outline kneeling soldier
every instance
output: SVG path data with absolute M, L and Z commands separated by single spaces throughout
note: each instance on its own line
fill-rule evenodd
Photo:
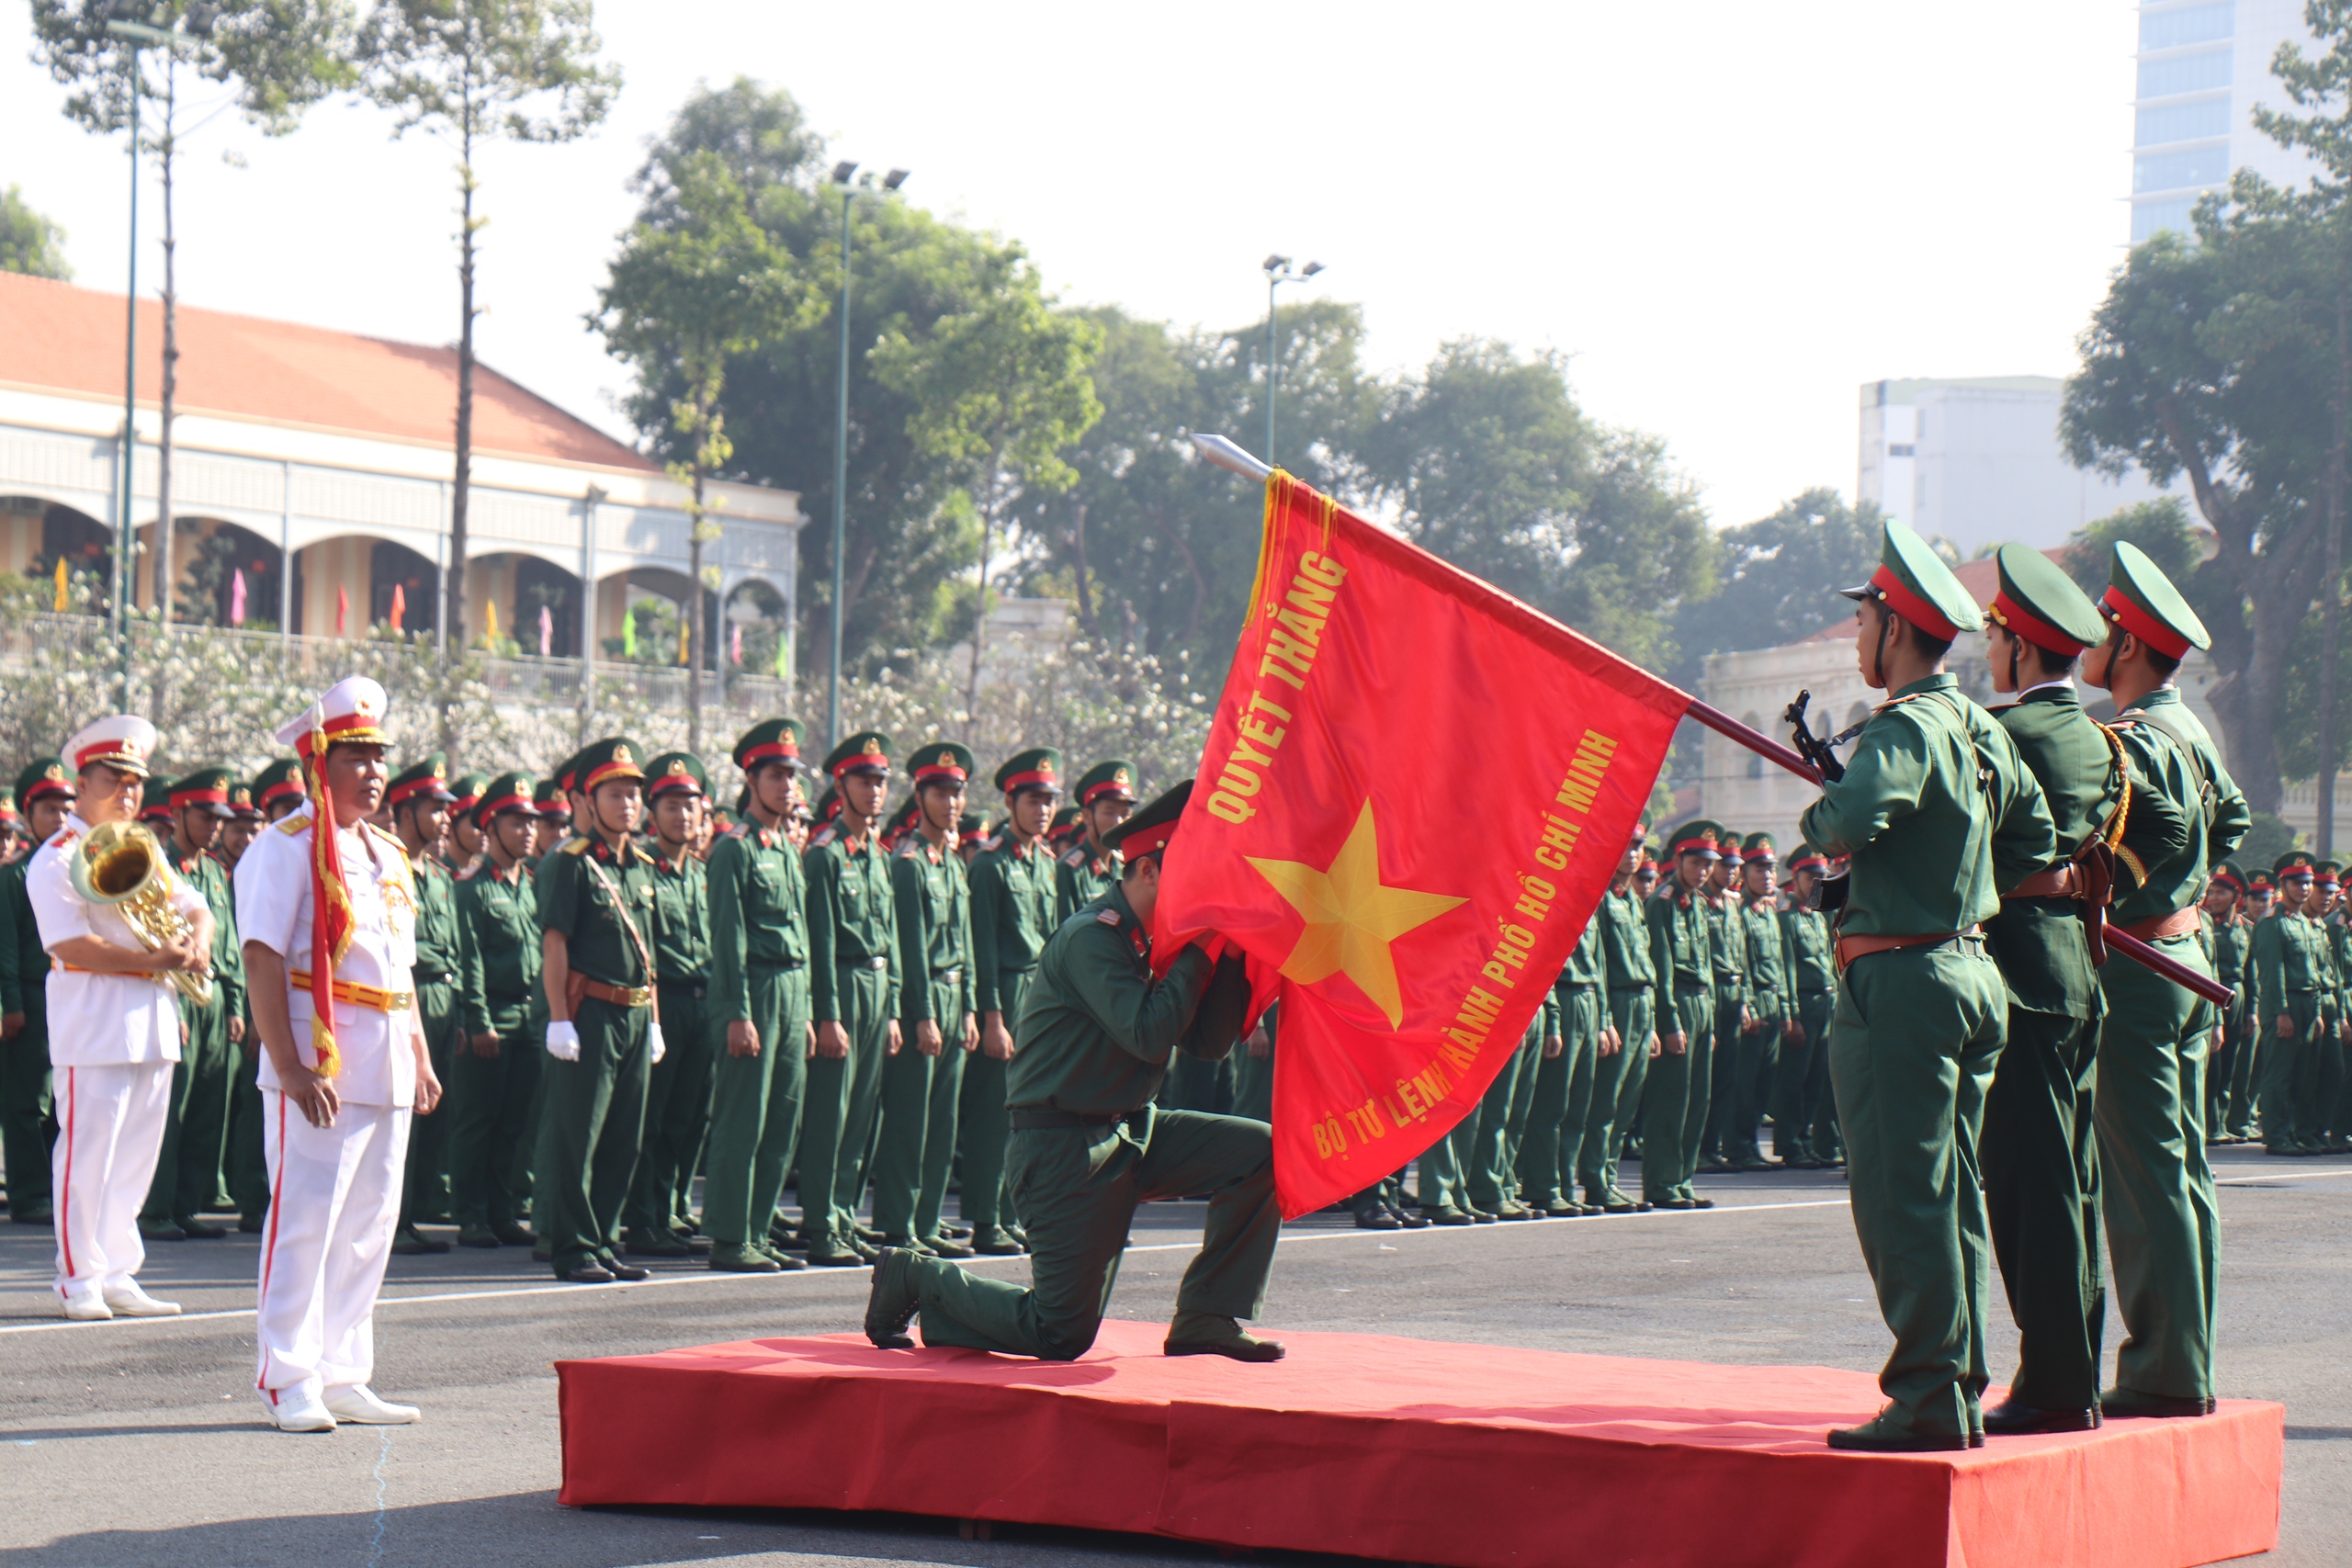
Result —
M 1193 787 L 1189 779 L 1136 813 L 1110 838 L 1125 857 L 1123 879 L 1089 917 L 1069 922 L 1048 941 L 1025 998 L 1008 1082 L 1012 1121 L 1011 1184 L 1029 1232 L 1033 1283 L 1027 1289 L 904 1249 L 887 1249 L 876 1265 L 865 1328 L 877 1347 L 908 1348 L 907 1327 L 920 1313 L 924 1342 L 1069 1361 L 1085 1354 L 1099 1332 L 1135 1210 L 1143 1201 L 1210 1192 L 1204 1247 L 1187 1269 L 1165 1349 L 1170 1355 L 1218 1354 L 1250 1362 L 1280 1359 L 1281 1344 L 1247 1334 L 1236 1321 L 1259 1314 L 1279 1227 L 1268 1126 L 1243 1119 L 1153 1108 L 1171 1050 L 1216 1053 L 1231 1048 L 1247 1005 L 1247 981 L 1237 957 L 1216 964 L 1196 945 L 1179 954 L 1162 980 L 1151 979 L 1149 931 L 1159 888 L 1160 860 Z

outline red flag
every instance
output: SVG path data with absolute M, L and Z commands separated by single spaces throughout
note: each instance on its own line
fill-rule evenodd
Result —
M 1605 889 L 1648 797 L 1688 696 L 1571 630 L 1278 474 L 1270 479 L 1257 583 L 1181 833 L 1170 852 L 1157 926 L 1170 933 L 1217 931 L 1250 956 L 1253 976 L 1278 967 L 1283 1008 L 1273 1110 L 1275 1172 L 1284 1215 L 1307 1213 L 1397 1170 L 1471 1113 L 1532 1020 Z
M 406 612 L 404 584 L 396 583 L 388 615 L 389 626 L 396 633 L 403 630 Z

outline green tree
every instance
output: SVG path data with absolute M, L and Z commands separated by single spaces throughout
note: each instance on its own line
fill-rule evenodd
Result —
M 0 191 L 0 270 L 62 281 L 70 281 L 73 274 L 62 252 L 66 236 L 62 228 L 24 202 L 19 187 L 12 185 Z
M 754 350 L 800 316 L 820 313 L 823 306 L 755 220 L 745 186 L 718 152 L 697 152 L 680 161 L 664 193 L 663 223 L 639 221 L 625 235 L 591 321 L 615 354 L 634 367 L 640 387 L 675 383 L 684 390 L 671 405 L 671 429 L 685 445 L 686 456 L 667 465 L 672 475 L 689 490 L 691 598 L 688 698 L 690 750 L 701 750 L 702 671 L 711 666 L 704 549 L 720 536 L 705 488 L 711 474 L 724 470 L 733 455 L 722 402 L 729 360 Z
M 181 137 L 180 79 L 184 69 L 209 82 L 228 85 L 242 115 L 271 137 L 290 134 L 307 107 L 353 80 L 348 56 L 353 26 L 350 0 L 136 0 L 80 6 L 72 0 L 33 0 L 34 58 L 72 90 L 64 106 L 67 116 L 96 134 L 129 130 L 154 153 L 162 188 L 163 333 L 158 434 L 158 487 L 153 599 L 169 626 L 174 592 L 173 455 L 178 348 L 176 331 L 176 175 Z
M 444 624 L 453 637 L 463 637 L 473 401 L 478 236 L 489 220 L 476 214 L 476 149 L 489 141 L 560 144 L 585 135 L 603 120 L 620 85 L 619 68 L 594 61 L 602 43 L 594 29 L 592 0 L 379 0 L 360 32 L 362 89 L 372 101 L 396 114 L 395 138 L 420 127 L 441 139 L 455 152 L 458 191 L 460 325 L 448 570 L 446 574 Z
M 895 331 L 872 352 L 877 382 L 917 403 L 908 429 L 919 451 L 961 473 L 980 526 L 967 709 L 977 712 L 988 600 L 988 575 L 994 539 L 1022 496 L 1065 493 L 1078 476 L 1059 455 L 1099 419 L 1102 412 L 1086 371 L 1102 336 L 1091 321 L 1053 310 L 1034 268 L 1016 253 L 1007 253 L 1004 276 L 972 310 L 939 320 L 921 337 Z
M 1422 375 L 1393 387 L 1380 424 L 1363 438 L 1363 457 L 1370 495 L 1396 505 L 1407 536 L 1637 662 L 1663 671 L 1675 662 L 1674 617 L 1679 604 L 1714 591 L 1719 547 L 1693 485 L 1671 467 L 1663 442 L 1645 434 L 1600 427 L 1578 411 L 1568 390 L 1564 359 L 1548 354 L 1523 359 L 1501 344 L 1464 340 L 1443 346 Z
M 1707 654 L 1775 647 L 1801 639 L 1846 616 L 1850 608 L 1832 591 L 1867 579 L 1880 557 L 1882 517 L 1872 502 L 1849 506 L 1836 490 L 1826 486 L 1810 489 L 1784 502 L 1769 516 L 1721 532 L 1720 586 L 1712 596 L 1684 599 L 1674 618 L 1678 657 L 1673 677 L 1687 687 L 1697 680 Z

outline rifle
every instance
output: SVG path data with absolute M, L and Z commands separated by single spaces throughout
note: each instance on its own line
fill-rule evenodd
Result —
M 1820 773 L 1824 782 L 1835 782 L 1843 778 L 1844 767 L 1834 754 L 1834 748 L 1850 741 L 1860 732 L 1863 725 L 1858 724 L 1837 735 L 1826 738 L 1815 736 L 1809 728 L 1806 713 L 1810 699 L 1809 690 L 1801 689 L 1796 698 L 1784 712 L 1783 718 L 1792 728 L 1792 743 L 1798 753 Z

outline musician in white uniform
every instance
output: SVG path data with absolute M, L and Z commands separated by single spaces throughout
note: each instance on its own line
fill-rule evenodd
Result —
M 394 1425 L 417 1419 L 416 1407 L 383 1402 L 368 1387 L 373 1366 L 372 1316 L 398 1215 L 411 1114 L 430 1112 L 440 1097 L 411 992 L 416 906 L 411 867 L 399 840 L 369 823 L 387 790 L 385 692 L 373 680 L 345 680 L 276 736 L 302 758 L 309 795 L 300 807 L 259 834 L 234 871 L 237 912 L 253 1017 L 263 1046 L 258 1075 L 271 1196 L 258 1270 L 258 1389 L 270 1419 L 283 1431 L 331 1431 L 337 1421 Z M 322 811 L 333 819 L 322 845 L 317 822 Z
M 66 1318 L 79 1320 L 177 1314 L 180 1306 L 148 1296 L 133 1278 L 144 1258 L 136 1220 L 158 1160 L 183 1032 L 178 1003 L 165 975 L 174 969 L 203 973 L 209 965 L 212 919 L 201 893 L 175 874 L 159 852 L 153 870 L 171 907 L 187 920 L 187 934 L 151 951 L 118 906 L 87 902 L 74 888 L 70 869 L 91 829 L 106 823 L 136 823 L 157 733 L 143 717 L 113 715 L 84 728 L 66 742 L 64 761 L 78 771 L 78 803 L 57 834 L 36 852 L 27 873 L 27 893 L 52 969 L 45 981 L 58 1134 L 52 1154 L 57 1293 Z

